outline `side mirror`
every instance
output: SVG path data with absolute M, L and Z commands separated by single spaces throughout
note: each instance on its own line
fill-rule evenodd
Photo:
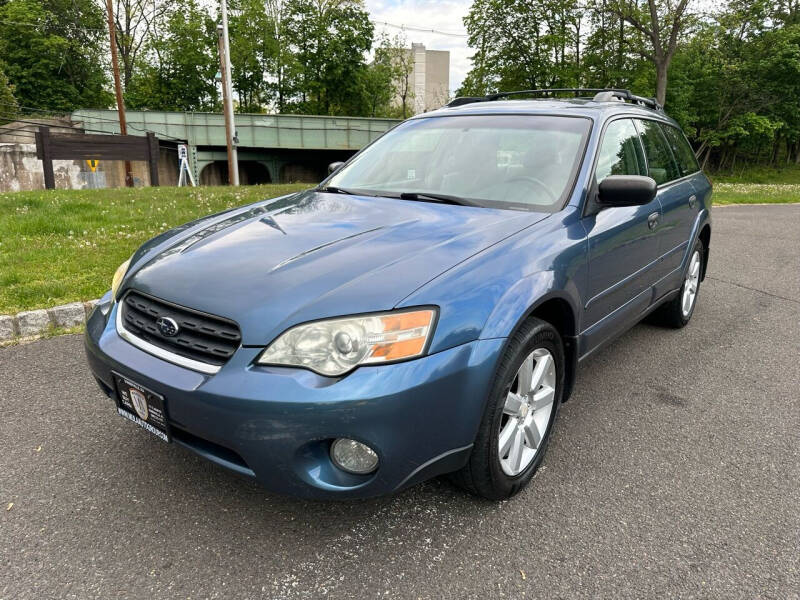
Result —
M 336 162 L 330 163 L 328 167 L 328 174 L 330 175 L 339 170 L 345 163 L 342 161 L 338 161 Z
M 599 183 L 597 203 L 602 207 L 640 206 L 648 204 L 656 197 L 657 185 L 652 177 L 632 175 L 613 175 L 605 178 Z

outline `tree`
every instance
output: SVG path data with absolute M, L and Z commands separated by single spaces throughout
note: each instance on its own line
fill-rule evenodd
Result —
M 285 39 L 290 40 L 295 59 L 286 75 L 291 81 L 289 86 L 293 93 L 292 101 L 284 104 L 286 108 L 295 112 L 318 114 L 358 114 L 363 107 L 363 97 L 357 83 L 366 67 L 364 55 L 372 46 L 373 27 L 361 0 L 286 0 Z
M 123 90 L 127 90 L 137 65 L 140 52 L 152 38 L 156 34 L 158 23 L 167 13 L 169 4 L 160 0 L 114 0 L 114 14 L 116 34 L 116 41 L 121 69 L 121 75 Z
M 260 112 L 270 99 L 271 93 L 267 83 L 268 71 L 271 59 L 277 51 L 276 41 L 273 35 L 274 30 L 262 0 L 239 0 L 232 5 L 230 21 L 232 84 L 239 101 L 238 110 L 244 112 Z
M 291 49 L 289 34 L 287 30 L 288 8 L 288 0 L 265 0 L 264 7 L 268 19 L 269 35 L 274 44 L 274 51 L 267 56 L 268 87 L 272 89 L 277 106 L 278 112 L 283 112 L 288 97 L 292 93 L 291 84 L 286 75 L 297 71 L 295 64 L 296 59 Z
M 110 106 L 113 97 L 107 90 L 104 17 L 99 7 L 89 0 L 10 0 L 0 6 L 0 66 L 15 89 L 15 96 L 21 105 L 49 111 L 68 112 L 78 108 L 97 108 Z
M 10 83 L 4 72 L 0 68 L 0 125 L 4 124 L 12 120 L 17 113 L 18 109 L 18 105 L 13 93 L 13 87 Z
M 392 65 L 390 86 L 398 98 L 401 111 L 399 115 L 403 120 L 411 115 L 411 108 L 415 95 L 413 84 L 411 77 L 414 67 L 414 54 L 406 49 L 407 41 L 404 36 L 396 36 L 383 52 L 385 59 Z
M 698 156 L 705 167 L 731 171 L 739 165 L 769 162 L 775 164 L 800 160 L 800 113 L 797 100 L 800 96 L 800 25 L 783 26 L 779 17 L 780 5 L 769 0 L 751 2 L 733 1 L 700 26 L 689 41 L 676 54 L 670 73 L 670 85 L 667 95 L 671 115 L 678 119 L 695 142 Z
M 365 115 L 373 117 L 382 116 L 388 112 L 394 97 L 393 81 L 396 68 L 392 61 L 392 42 L 387 36 L 382 35 L 376 48 L 373 62 L 362 70 L 362 79 L 361 84 L 363 92 L 365 105 Z
M 608 8 L 608 0 L 592 0 L 587 6 L 586 35 L 582 61 L 580 65 L 581 84 L 587 87 L 635 89 L 641 92 L 642 84 L 650 87 L 645 71 L 647 65 L 637 50 L 642 47 L 641 34 Z
M 655 92 L 657 101 L 663 105 L 665 103 L 669 68 L 678 46 L 678 42 L 692 20 L 692 15 L 688 12 L 689 0 L 677 0 L 677 4 L 670 0 L 612 0 L 608 5 L 612 12 L 631 25 L 644 36 L 647 43 L 645 47 L 640 50 L 640 54 L 654 65 L 656 75 Z
M 477 50 L 472 59 L 474 67 L 467 76 L 459 94 L 484 94 L 491 91 L 548 87 L 568 87 L 577 85 L 580 77 L 580 59 L 582 10 L 575 0 L 544 0 L 534 3 L 524 0 L 475 0 L 464 22 L 469 36 L 468 44 Z
M 218 95 L 215 78 L 219 63 L 217 49 L 216 23 L 199 5 L 196 0 L 184 0 L 181 6 L 172 6 L 166 17 L 166 21 L 156 36 L 148 42 L 144 56 L 139 60 L 138 74 L 131 81 L 127 96 L 128 108 L 147 108 L 157 110 L 195 111 L 200 110 L 212 110 L 216 107 Z

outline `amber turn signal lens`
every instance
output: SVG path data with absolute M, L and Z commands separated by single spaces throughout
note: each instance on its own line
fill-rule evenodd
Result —
M 435 314 L 432 309 L 387 315 L 379 317 L 382 327 L 382 333 L 373 334 L 370 338 L 373 346 L 370 356 L 363 362 L 370 363 L 392 361 L 415 357 L 421 355 L 425 347 Z

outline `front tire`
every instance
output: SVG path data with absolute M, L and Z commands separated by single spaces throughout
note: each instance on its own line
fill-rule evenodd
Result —
M 562 397 L 564 386 L 564 356 L 563 343 L 557 330 L 550 324 L 532 317 L 510 338 L 499 364 L 468 464 L 452 476 L 455 483 L 476 495 L 492 500 L 509 498 L 521 490 L 531 479 L 542 462 Z

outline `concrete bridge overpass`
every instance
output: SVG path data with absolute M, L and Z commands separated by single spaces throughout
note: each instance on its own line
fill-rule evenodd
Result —
M 235 118 L 239 141 L 240 179 L 244 184 L 299 181 L 320 181 L 325 175 L 329 162 L 346 159 L 400 121 L 393 119 L 294 115 L 237 114 Z M 204 184 L 227 183 L 227 164 L 224 119 L 221 113 L 127 111 L 128 135 L 143 135 L 150 130 L 166 143 L 186 143 L 189 148 L 189 161 L 196 182 Z M 72 113 L 71 120 L 91 133 L 119 134 L 116 110 L 94 110 L 82 109 Z

